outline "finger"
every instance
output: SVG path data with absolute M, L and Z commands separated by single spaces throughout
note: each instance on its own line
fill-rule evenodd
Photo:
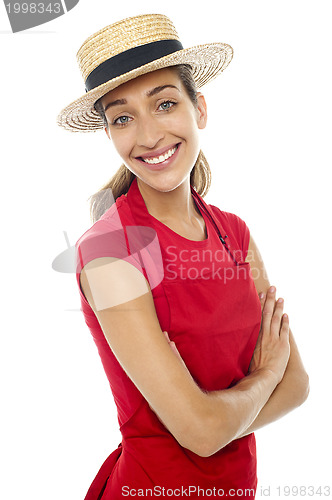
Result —
M 171 341 L 170 344 L 170 346 L 172 350 L 174 353 L 183 364 L 185 366 L 186 366 L 178 350 L 174 341 Z
M 169 345 L 174 353 L 182 360 L 181 356 L 178 350 L 174 341 L 171 341 L 168 335 L 168 333 L 167 331 L 163 331 L 163 333 L 165 336 L 169 344 Z
M 259 298 L 261 307 L 261 311 L 263 310 L 266 298 L 266 293 L 265 295 L 262 291 L 261 294 L 260 292 L 258 296 Z
M 262 329 L 261 327 L 257 338 L 255 349 L 257 349 L 261 348 L 262 338 Z
M 167 331 L 163 331 L 163 333 L 165 336 L 168 342 L 170 342 L 169 335 L 168 337 L 168 332 Z
M 268 289 L 264 306 L 262 313 L 262 325 L 263 333 L 268 332 L 270 332 L 271 322 L 274 310 L 275 300 L 276 288 L 272 286 Z
M 283 314 L 282 319 L 280 331 L 280 337 L 284 338 L 284 339 L 289 341 L 289 318 L 287 314 Z
M 276 301 L 271 323 L 271 335 L 279 338 L 281 325 L 284 305 L 284 301 L 281 297 Z
M 180 357 L 181 357 L 179 352 L 174 341 L 171 341 L 170 344 L 171 349 L 173 350 L 175 354 L 176 354 Z

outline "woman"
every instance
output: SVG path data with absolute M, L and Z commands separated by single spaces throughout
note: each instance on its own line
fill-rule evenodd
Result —
M 245 223 L 238 217 L 205 203 L 203 197 L 210 185 L 210 170 L 199 144 L 199 130 L 206 127 L 207 111 L 204 96 L 195 90 L 224 70 L 232 58 L 232 48 L 225 44 L 211 44 L 184 50 L 170 19 L 161 15 L 146 15 L 127 19 L 105 28 L 86 40 L 77 54 L 88 93 L 60 112 L 57 123 L 67 129 L 87 131 L 104 128 L 124 163 L 114 177 L 92 200 L 93 225 L 77 242 L 77 277 L 84 316 L 96 343 L 116 402 L 122 442 L 103 464 L 86 496 L 86 500 L 119 499 L 125 496 L 188 496 L 195 498 L 210 496 L 254 497 L 257 485 L 255 440 L 253 431 L 279 418 L 304 402 L 308 393 L 308 379 L 283 309 L 283 299 L 276 300 L 276 289 L 269 284 L 261 257 Z

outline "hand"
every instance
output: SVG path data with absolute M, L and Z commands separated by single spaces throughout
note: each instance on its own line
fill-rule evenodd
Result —
M 184 362 L 176 346 L 175 342 L 170 340 L 167 332 L 165 331 L 163 331 L 164 334 L 172 350 L 181 361 L 184 365 Z
M 283 313 L 284 302 L 282 298 L 275 301 L 276 291 L 275 287 L 270 287 L 267 293 L 259 295 L 261 301 L 262 315 L 261 327 L 254 353 L 249 368 L 249 373 L 263 369 L 272 371 L 277 376 L 277 383 L 281 382 L 287 365 L 290 353 L 289 334 L 289 320 L 287 315 Z

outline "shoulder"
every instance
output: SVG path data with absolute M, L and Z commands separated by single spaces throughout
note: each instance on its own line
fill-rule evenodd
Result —
M 152 289 L 159 284 L 163 276 L 163 264 L 161 252 L 156 232 L 152 227 L 137 226 L 125 195 L 123 195 L 105 212 L 101 218 L 97 221 L 76 241 L 75 248 L 76 274 L 80 274 L 84 267 L 91 263 L 89 267 L 99 267 L 107 263 L 118 261 L 122 261 L 122 264 L 118 263 L 118 268 L 122 270 L 130 268 L 125 264 L 130 264 L 147 278 Z
M 249 230 L 245 222 L 242 218 L 237 215 L 233 213 L 220 210 L 219 208 L 213 205 L 209 205 L 209 206 L 214 214 L 220 221 L 222 223 L 226 226 L 233 231 L 238 232 L 244 232 Z
M 102 217 L 93 224 L 75 243 L 76 257 L 76 269 L 79 273 L 85 265 L 91 260 L 102 257 L 108 257 L 123 258 L 128 255 L 124 227 L 133 223 L 130 210 L 125 196 L 121 196 L 113 204 L 102 216 Z
M 132 216 L 131 212 L 126 195 L 123 195 L 116 199 L 116 200 L 105 212 L 100 218 L 99 221 L 106 221 L 112 224 L 116 219 L 119 215 L 124 222 L 128 222 L 132 220 Z
M 106 210 L 104 214 L 85 231 L 76 242 L 75 246 L 78 247 L 88 240 L 102 235 L 112 230 L 119 229 L 124 225 L 130 224 L 132 221 L 132 217 L 131 212 L 128 205 L 126 196 L 122 195 Z
M 215 216 L 219 221 L 224 229 L 228 237 L 236 241 L 238 246 L 243 252 L 243 260 L 246 257 L 248 250 L 250 239 L 250 233 L 249 229 L 247 225 L 243 219 L 237 215 L 233 213 L 220 210 L 219 208 L 213 205 L 209 205 L 210 208 Z

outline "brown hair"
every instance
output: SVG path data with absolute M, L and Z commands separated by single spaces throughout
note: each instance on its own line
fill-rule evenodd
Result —
M 90 196 L 90 216 L 93 223 L 99 219 L 113 203 L 120 196 L 127 193 L 132 182 L 135 176 L 123 163 L 110 180 L 97 192 Z M 211 184 L 211 171 L 208 163 L 202 151 L 200 151 L 195 164 L 190 175 L 190 183 L 201 196 L 205 196 L 209 189 Z M 172 66 L 177 72 L 194 106 L 197 106 L 196 86 L 192 74 L 190 65 L 180 64 L 182 65 Z M 108 129 L 108 124 L 100 98 L 94 105 L 96 110 L 101 116 L 104 122 L 104 126 Z

